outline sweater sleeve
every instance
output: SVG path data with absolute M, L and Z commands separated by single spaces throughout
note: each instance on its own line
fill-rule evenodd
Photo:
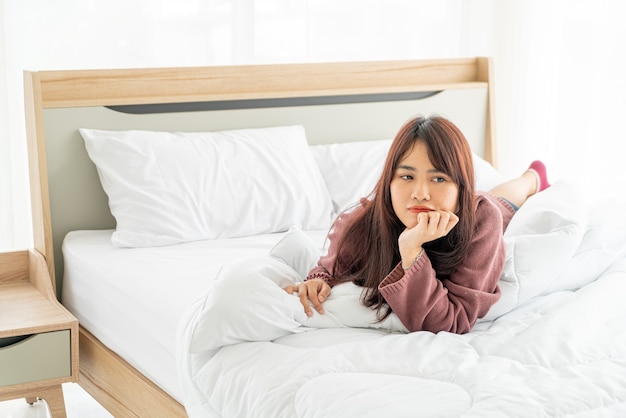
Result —
M 439 280 L 425 251 L 406 272 L 399 263 L 379 285 L 379 290 L 392 310 L 410 331 L 424 330 L 433 332 L 446 331 L 460 334 L 468 332 L 478 319 L 486 315 L 489 309 L 501 297 L 498 282 L 505 262 L 505 246 L 503 238 L 503 217 L 501 212 L 492 201 L 483 197 L 478 200 L 476 212 L 477 226 L 468 255 L 463 263 L 446 279 Z
M 338 238 L 343 235 L 347 226 L 358 212 L 362 210 L 363 206 L 359 205 L 350 212 L 343 213 L 334 222 L 328 236 L 329 245 L 327 253 L 320 257 L 316 266 L 311 269 L 305 280 L 309 280 L 318 278 L 323 280 L 332 287 L 335 283 L 333 281 L 333 270 L 337 254 Z

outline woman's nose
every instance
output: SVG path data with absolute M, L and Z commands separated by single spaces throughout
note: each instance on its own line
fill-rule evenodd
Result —
M 419 201 L 425 201 L 430 200 L 430 196 L 427 184 L 421 182 L 417 182 L 413 188 L 411 195 L 411 199 Z

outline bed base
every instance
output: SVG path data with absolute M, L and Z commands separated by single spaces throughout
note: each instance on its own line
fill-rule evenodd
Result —
M 119 356 L 110 350 L 84 328 L 80 326 L 79 343 L 80 348 L 79 381 L 80 386 L 99 402 L 115 417 L 165 417 L 170 418 L 187 417 L 184 407 L 173 398 L 153 383 Z

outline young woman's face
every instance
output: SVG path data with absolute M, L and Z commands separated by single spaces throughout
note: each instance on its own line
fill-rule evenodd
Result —
M 431 210 L 441 210 L 453 212 L 457 210 L 459 192 L 458 187 L 447 174 L 437 170 L 429 159 L 426 145 L 419 140 L 407 155 L 400 161 L 390 184 L 390 190 L 393 208 L 396 215 L 407 228 L 413 228 L 417 223 L 417 215 L 420 211 Z

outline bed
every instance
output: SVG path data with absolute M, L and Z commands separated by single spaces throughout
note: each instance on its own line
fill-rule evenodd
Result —
M 296 318 L 295 307 L 279 287 L 285 277 L 299 281 L 327 244 L 325 237 L 335 216 L 370 191 L 392 137 L 403 122 L 415 114 L 441 114 L 458 124 L 472 145 L 479 189 L 488 189 L 503 179 L 496 169 L 493 69 L 489 57 L 458 59 L 230 66 L 221 67 L 25 72 L 25 94 L 35 249 L 45 256 L 59 298 L 80 322 L 80 384 L 115 416 L 265 417 L 398 416 L 620 416 L 626 413 L 626 309 L 620 299 L 626 290 L 626 225 L 624 200 L 583 201 L 575 183 L 563 178 L 525 204 L 506 231 L 507 259 L 501 282 L 502 298 L 468 334 L 407 332 L 392 314 L 387 322 L 375 325 L 369 312 L 359 308 L 357 288 L 343 286 L 333 291 L 326 315 L 300 320 L 295 331 L 273 334 L 255 326 L 254 317 Z M 219 288 L 219 275 L 232 266 L 254 275 L 267 275 L 268 293 L 260 292 L 245 322 L 211 310 L 213 297 L 237 298 L 240 288 Z

